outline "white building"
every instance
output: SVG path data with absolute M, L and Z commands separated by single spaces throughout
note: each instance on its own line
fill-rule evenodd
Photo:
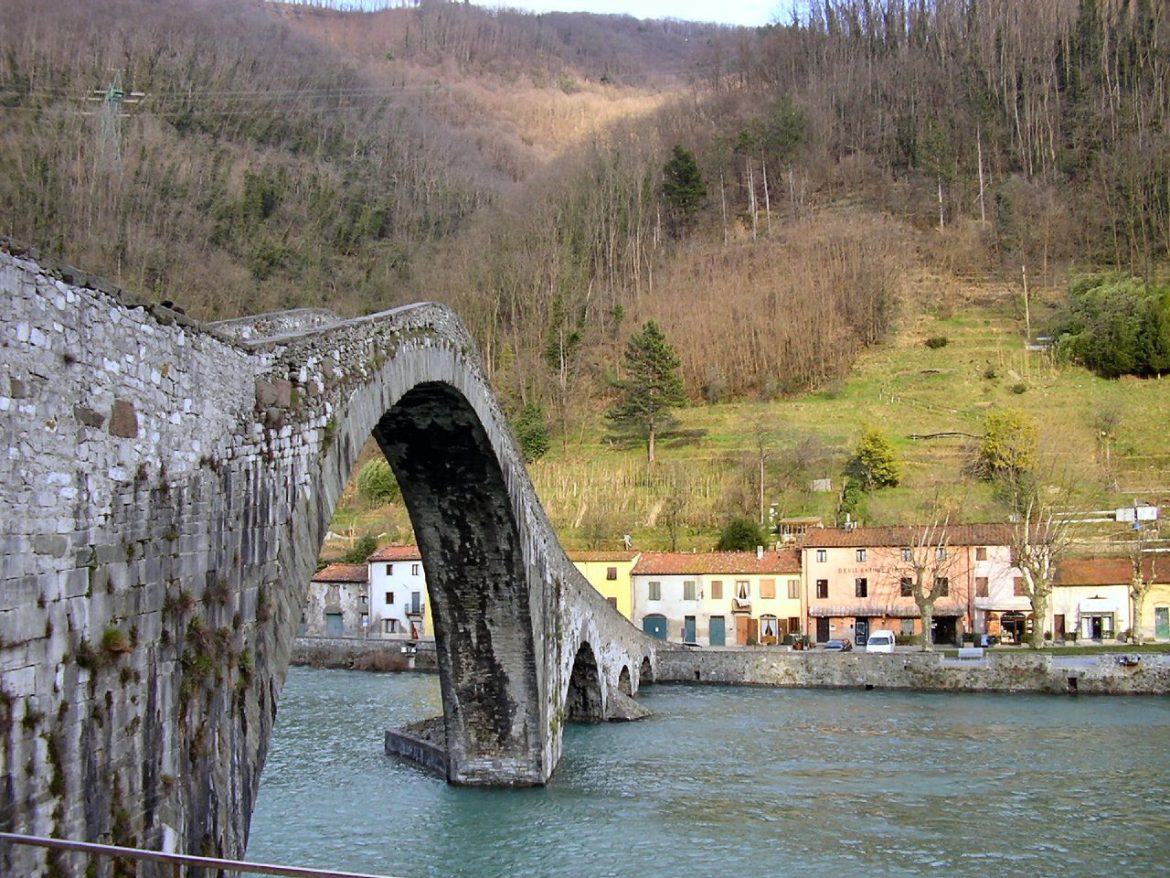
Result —
M 367 559 L 369 580 L 369 637 L 390 639 L 417 640 L 432 635 L 427 602 L 427 591 L 420 553 L 416 546 L 388 546 L 378 550 Z
M 367 564 L 339 564 L 330 564 L 313 575 L 297 635 L 312 637 L 365 637 L 368 621 Z

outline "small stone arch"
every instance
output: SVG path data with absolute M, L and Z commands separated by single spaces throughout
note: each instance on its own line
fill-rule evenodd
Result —
M 623 666 L 620 672 L 618 684 L 619 691 L 628 696 L 632 695 L 631 678 L 628 666 Z
M 567 720 L 573 722 L 598 722 L 604 719 L 603 704 L 599 671 L 592 647 L 588 642 L 583 642 L 576 653 L 570 678 L 565 703 Z
M 647 656 L 642 659 L 640 674 L 640 686 L 651 685 L 654 681 L 651 659 Z

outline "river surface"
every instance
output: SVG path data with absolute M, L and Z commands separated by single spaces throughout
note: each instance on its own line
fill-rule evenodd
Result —
M 285 686 L 252 826 L 249 861 L 350 870 L 410 878 L 568 876 L 935 876 L 1033 875 L 1037 876 L 1170 875 L 1170 698 L 1086 697 L 666 686 L 647 687 L 639 698 L 655 715 L 642 723 L 567 727 L 562 761 L 550 785 L 536 790 L 488 790 L 450 787 L 430 774 L 383 756 L 383 729 L 442 712 L 435 676 L 292 668 Z

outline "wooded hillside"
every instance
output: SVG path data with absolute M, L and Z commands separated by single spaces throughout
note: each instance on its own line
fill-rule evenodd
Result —
M 856 356 L 923 303 L 905 295 L 910 268 L 943 277 L 1002 278 L 1061 289 L 1071 271 L 1106 268 L 1153 280 L 1170 251 L 1170 12 L 1151 0 L 812 0 L 790 22 L 755 30 L 582 15 L 526 15 L 429 0 L 412 7 L 360 13 L 240 0 L 9 0 L 0 11 L 7 51 L 0 63 L 0 204 L 5 232 L 208 318 L 294 305 L 324 305 L 349 314 L 418 299 L 444 299 L 459 309 L 483 347 L 493 379 L 511 408 L 538 402 L 562 431 L 597 409 L 626 337 L 647 319 L 656 319 L 679 352 L 688 393 L 695 401 L 781 395 L 843 376 Z M 693 158 L 695 198 L 684 206 L 664 185 L 664 167 L 677 154 Z M 125 93 L 119 102 L 108 89 L 117 74 Z

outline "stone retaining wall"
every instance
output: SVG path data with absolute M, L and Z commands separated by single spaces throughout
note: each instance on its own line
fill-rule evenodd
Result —
M 794 687 L 894 688 L 945 691 L 984 691 L 1098 694 L 1170 694 L 1170 656 L 1144 653 L 1134 665 L 1121 664 L 1118 655 L 1064 657 L 1030 652 L 990 653 L 982 660 L 946 660 L 941 653 L 906 652 L 890 654 L 798 652 L 752 649 L 660 649 L 655 678 L 659 682 L 675 682 Z
M 291 664 L 318 667 L 376 671 L 401 671 L 412 670 L 437 673 L 438 667 L 434 641 L 418 641 L 414 656 L 409 656 L 401 652 L 405 642 L 385 640 L 348 638 L 320 638 L 298 637 L 294 643 Z

